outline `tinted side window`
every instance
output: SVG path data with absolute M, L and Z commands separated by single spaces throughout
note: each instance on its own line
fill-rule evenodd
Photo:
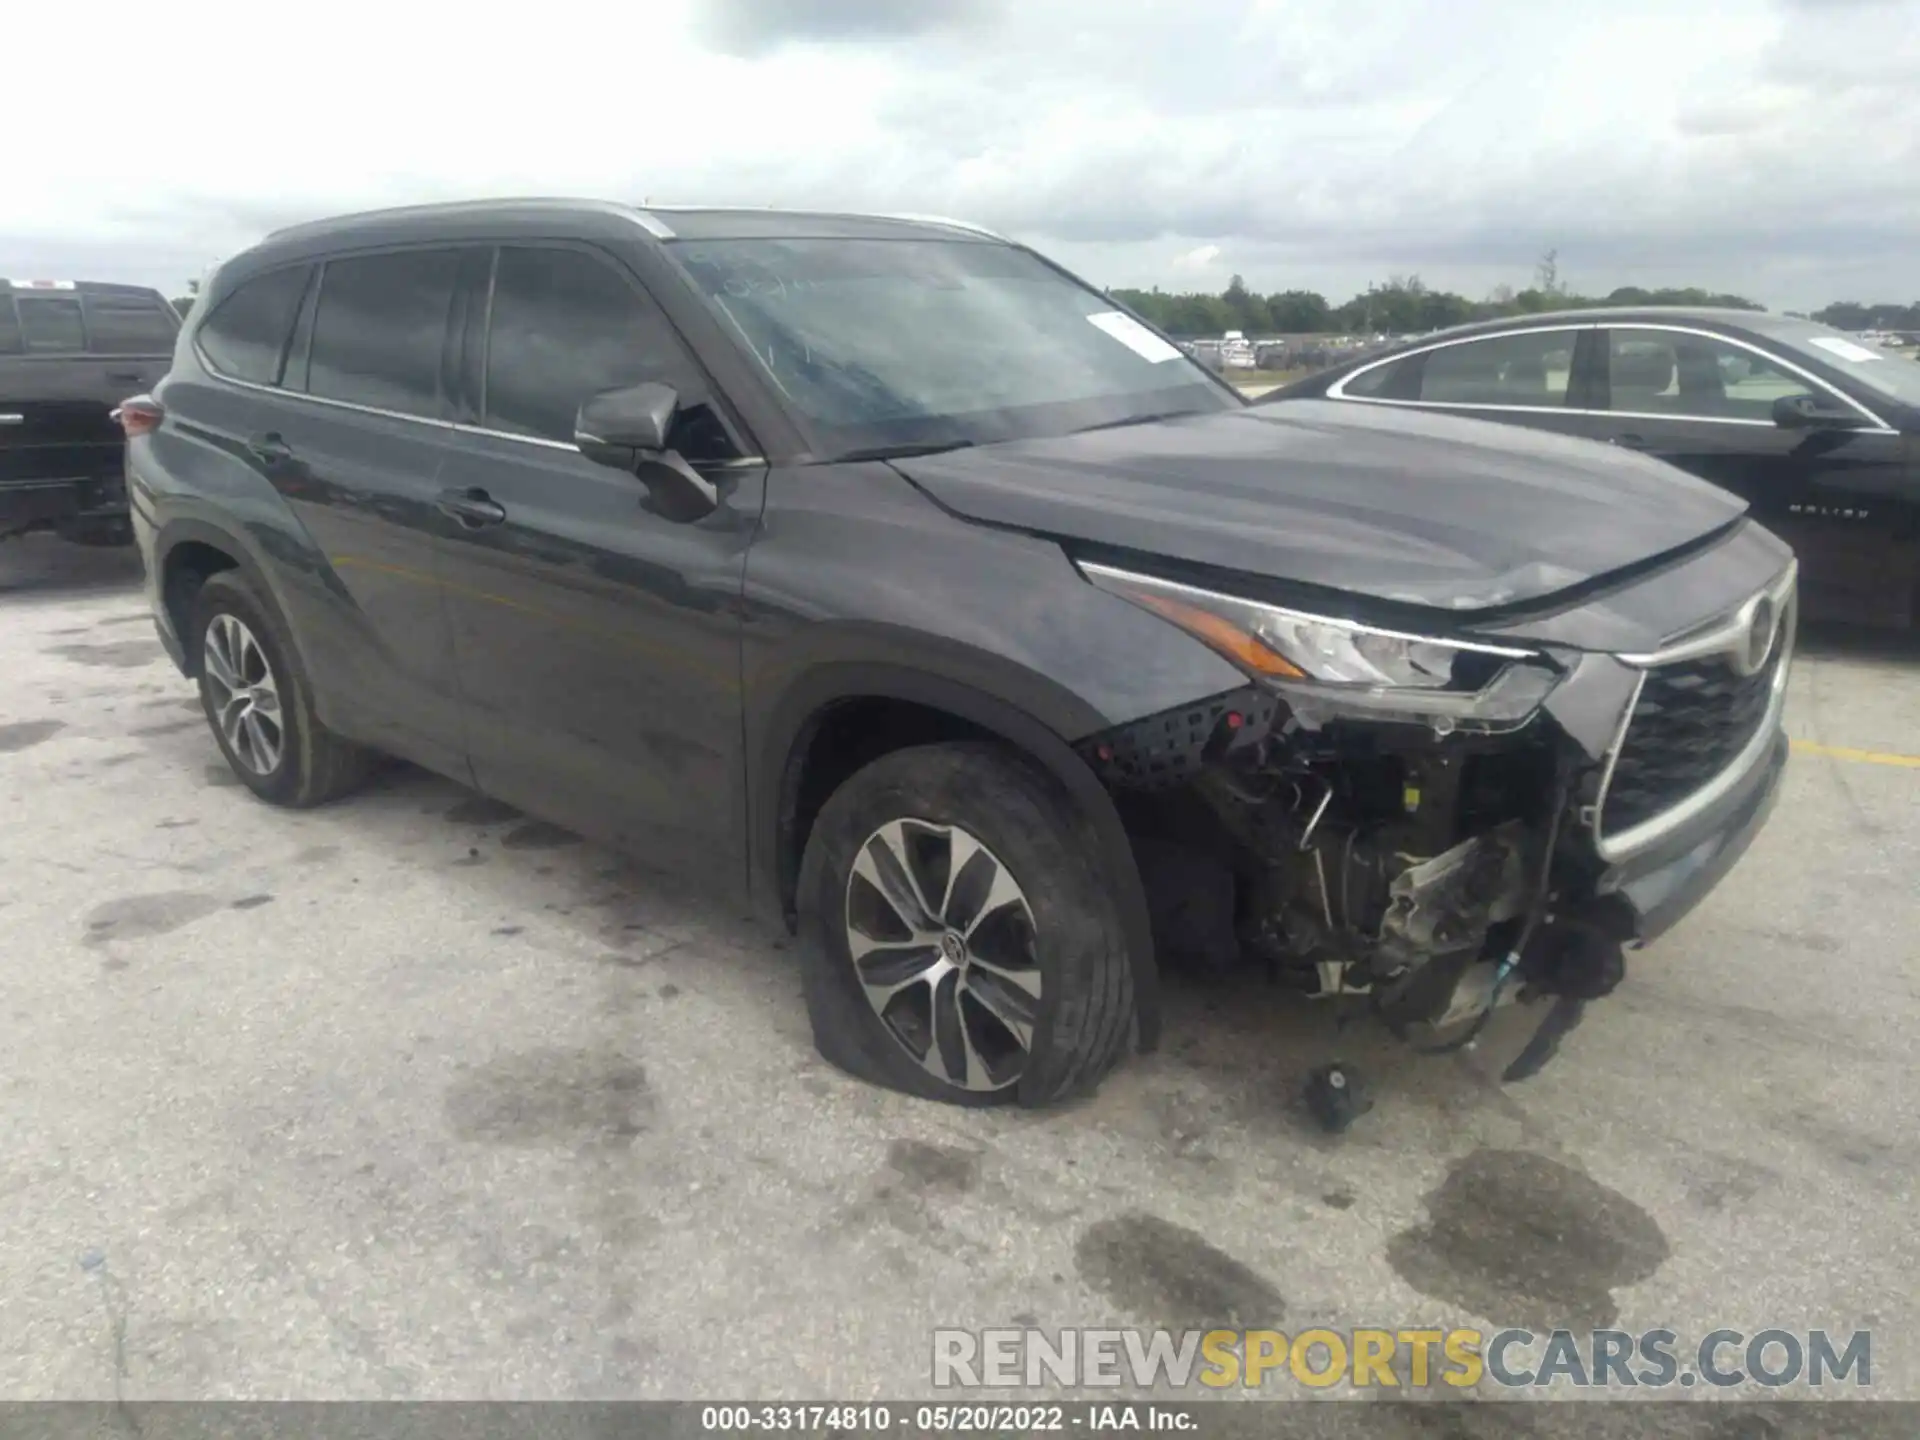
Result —
M 1546 331 L 1505 335 L 1443 347 L 1425 354 L 1419 397 L 1422 401 L 1467 404 L 1554 407 L 1565 405 L 1578 331 Z
M 157 300 L 117 296 L 89 295 L 84 302 L 89 353 L 114 356 L 158 356 L 172 354 L 177 333 L 172 312 Z
M 23 347 L 22 337 L 18 318 L 11 295 L 0 296 L 0 355 L 20 353 Z
M 1405 359 L 1364 370 L 1350 377 L 1341 388 L 1344 395 L 1364 398 L 1417 399 L 1417 392 L 1409 395 L 1411 368 L 1418 364 L 1419 356 Z
M 26 353 L 82 353 L 84 349 L 81 303 L 76 298 L 36 296 L 15 296 Z
M 281 364 L 291 326 L 310 273 L 310 267 L 300 266 L 266 273 L 243 282 L 214 308 L 198 331 L 198 344 L 216 371 L 236 379 L 269 385 L 279 383 Z
M 1608 331 L 1609 408 L 1616 411 L 1675 416 L 1771 421 L 1773 402 L 1783 395 L 1806 394 L 1813 386 L 1751 350 L 1717 339 L 1671 332 L 1622 328 Z
M 635 283 L 591 255 L 565 248 L 502 248 L 496 269 L 488 340 L 484 424 L 491 429 L 571 443 L 579 405 L 595 393 L 650 381 L 672 384 L 690 401 L 700 388 L 696 373 L 665 317 Z M 684 410 L 673 442 L 688 459 L 718 458 L 728 452 L 728 441 L 705 406 L 694 402 Z
M 313 330 L 307 389 L 315 395 L 412 415 L 439 417 L 441 361 L 461 251 L 450 249 L 399 252 L 329 261 L 324 268 Z

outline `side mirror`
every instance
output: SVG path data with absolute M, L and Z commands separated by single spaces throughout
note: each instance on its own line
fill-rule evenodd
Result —
M 1805 430 L 1845 430 L 1863 428 L 1869 423 L 1856 411 L 1839 405 L 1831 400 L 1808 393 L 1782 395 L 1772 405 L 1772 416 L 1775 424 L 1781 428 Z
M 679 398 L 672 386 L 651 382 L 591 396 L 576 412 L 575 445 L 587 459 L 637 476 L 647 486 L 655 510 L 669 520 L 690 521 L 710 513 L 718 505 L 717 489 L 666 443 L 679 409 Z

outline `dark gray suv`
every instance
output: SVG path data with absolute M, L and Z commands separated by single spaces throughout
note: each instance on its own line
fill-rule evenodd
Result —
M 1356 997 L 1425 1049 L 1460 1043 L 1503 1001 L 1540 996 L 1545 1014 L 1520 1074 L 1623 975 L 1623 950 L 1673 924 L 1733 865 L 1767 815 L 1788 751 L 1779 721 L 1795 624 L 1794 558 L 1731 497 L 1658 462 L 1591 443 L 1432 414 L 1313 401 L 1257 409 L 1122 307 L 1026 248 L 953 221 L 524 201 L 405 209 L 278 232 L 210 276 L 163 382 L 122 407 L 132 505 L 157 624 L 238 777 L 265 801 L 302 807 L 334 798 L 394 754 L 621 849 L 796 930 L 818 1046 L 855 1074 L 943 1101 L 1045 1103 L 1090 1086 L 1130 1048 L 1156 1043 L 1160 965 L 1258 961 L 1315 995 Z

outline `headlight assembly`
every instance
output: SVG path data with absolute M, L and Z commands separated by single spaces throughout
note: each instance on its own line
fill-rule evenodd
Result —
M 1098 564 L 1080 563 L 1079 569 L 1095 585 L 1155 613 L 1201 640 L 1244 670 L 1286 694 L 1305 719 L 1315 708 L 1431 723 L 1444 731 L 1460 724 L 1504 729 L 1529 718 L 1558 680 L 1557 668 L 1538 650 L 1407 633 L 1279 607 Z

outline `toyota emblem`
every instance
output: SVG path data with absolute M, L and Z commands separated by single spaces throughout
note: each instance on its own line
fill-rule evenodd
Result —
M 1760 670 L 1772 652 L 1779 622 L 1778 612 L 1771 598 L 1762 596 L 1756 603 L 1743 647 L 1735 657 L 1735 668 L 1741 675 L 1752 675 Z

